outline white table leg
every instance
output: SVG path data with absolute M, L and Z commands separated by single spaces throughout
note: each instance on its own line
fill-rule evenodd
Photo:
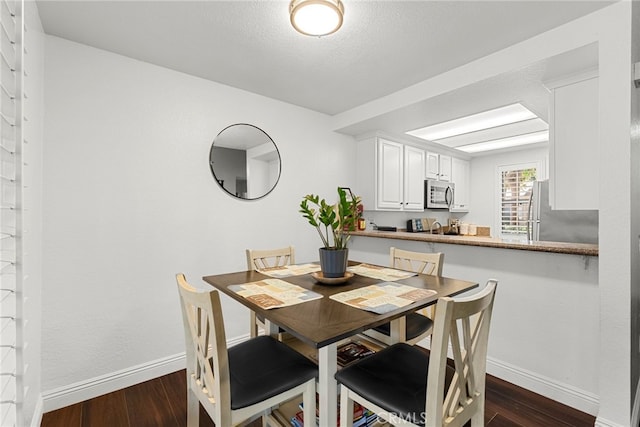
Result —
M 265 330 L 265 334 L 270 336 L 276 339 L 278 339 L 279 329 L 278 325 L 277 325 L 273 323 L 267 319 L 264 319 Z
M 338 402 L 337 383 L 334 376 L 337 371 L 337 344 L 333 343 L 319 349 L 319 385 L 318 389 L 319 395 L 319 426 L 326 427 L 336 427 L 338 418 L 337 408 Z
M 391 343 L 396 343 L 405 341 L 406 333 L 406 317 L 403 316 L 390 322 L 390 335 Z

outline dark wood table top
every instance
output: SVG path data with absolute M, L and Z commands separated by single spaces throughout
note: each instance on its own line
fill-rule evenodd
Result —
M 208 276 L 203 277 L 204 281 L 267 319 L 283 328 L 297 338 L 316 348 L 322 347 L 349 337 L 435 303 L 439 297 L 453 296 L 477 287 L 478 283 L 455 279 L 420 274 L 411 278 L 394 281 L 400 283 L 418 288 L 435 290 L 437 294 L 385 314 L 379 314 L 355 308 L 329 298 L 332 295 L 382 282 L 381 280 L 355 275 L 345 284 L 337 285 L 329 285 L 318 283 L 310 274 L 299 276 L 292 276 L 281 279 L 324 296 L 322 298 L 286 307 L 267 310 L 263 309 L 228 288 L 229 286 L 253 282 L 271 278 L 256 271 L 241 272 Z

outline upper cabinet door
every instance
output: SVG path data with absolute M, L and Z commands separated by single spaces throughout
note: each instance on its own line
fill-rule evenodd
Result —
M 426 152 L 426 168 L 425 179 L 431 179 L 438 180 L 439 172 L 439 154 L 431 152 Z
M 439 175 L 438 179 L 442 181 L 451 181 L 452 161 L 451 156 L 440 154 L 439 157 Z
M 599 154 L 598 127 L 598 77 L 593 77 L 553 88 L 551 93 L 550 124 L 550 162 L 549 175 L 551 208 L 559 210 L 583 210 L 598 209 Z
M 430 179 L 444 181 L 451 181 L 451 156 L 430 152 L 426 152 L 426 159 L 425 178 Z
M 470 183 L 470 162 L 466 160 L 453 157 L 452 162 L 451 181 L 455 184 L 454 199 L 454 203 L 450 211 L 455 212 L 469 212 L 469 203 L 470 191 L 469 187 Z
M 377 208 L 382 209 L 401 210 L 403 206 L 403 187 L 404 183 L 403 176 L 403 144 L 397 143 L 379 138 L 378 144 L 377 169 Z
M 423 172 L 425 168 L 425 154 L 424 150 L 410 146 L 404 146 L 404 210 L 424 211 L 424 183 Z

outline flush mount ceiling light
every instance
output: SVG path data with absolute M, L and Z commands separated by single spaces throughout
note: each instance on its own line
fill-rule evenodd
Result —
M 464 117 L 413 130 L 406 133 L 426 140 L 471 153 L 536 143 L 548 140 L 548 124 L 520 103 L 516 103 Z
M 534 118 L 538 117 L 521 104 L 518 103 L 502 107 L 426 127 L 407 132 L 407 134 L 430 140 L 436 140 L 504 125 Z
M 549 141 L 549 131 L 541 131 L 527 134 L 518 135 L 500 139 L 488 141 L 456 147 L 458 149 L 470 153 L 476 153 L 480 152 L 513 147 Z
M 289 7 L 291 24 L 299 32 L 306 35 L 315 36 L 323 36 L 331 34 L 337 31 L 343 23 L 344 7 L 341 0 L 291 0 Z

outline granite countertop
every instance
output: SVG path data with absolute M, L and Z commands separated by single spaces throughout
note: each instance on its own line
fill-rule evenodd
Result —
M 589 256 L 598 256 L 598 244 L 593 244 L 554 242 L 542 241 L 532 242 L 512 241 L 489 237 L 452 235 L 432 234 L 422 232 L 414 233 L 400 230 L 396 232 L 372 230 L 358 231 L 351 232 L 351 235 L 356 236 L 384 238 L 439 243 L 510 249 L 555 253 L 569 254 Z

